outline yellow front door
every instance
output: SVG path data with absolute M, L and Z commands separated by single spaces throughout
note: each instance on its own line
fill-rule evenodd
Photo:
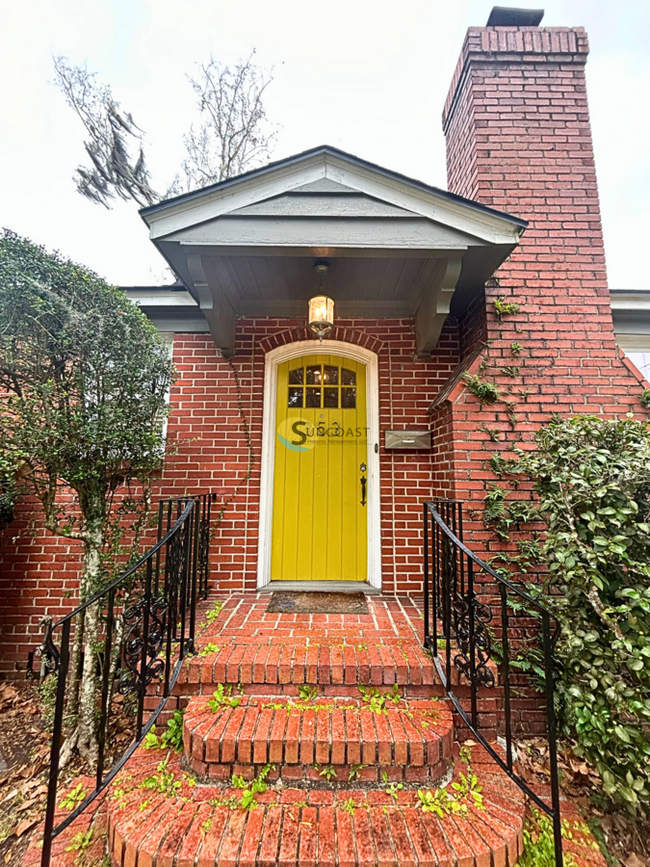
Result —
M 366 395 L 366 368 L 362 363 L 327 354 L 314 354 L 286 362 L 278 366 L 271 580 L 298 581 L 367 580 L 367 516 L 368 470 Z

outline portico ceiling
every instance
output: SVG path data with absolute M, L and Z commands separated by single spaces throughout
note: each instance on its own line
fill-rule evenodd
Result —
M 419 354 L 432 352 L 450 310 L 458 314 L 515 247 L 527 222 L 396 174 L 329 147 L 321 147 L 230 180 L 165 201 L 141 211 L 152 240 L 202 309 L 217 345 L 227 354 L 233 354 L 236 317 L 253 315 L 304 316 L 307 300 L 319 290 L 314 261 L 325 258 L 331 265 L 322 289 L 336 301 L 336 316 L 414 317 Z

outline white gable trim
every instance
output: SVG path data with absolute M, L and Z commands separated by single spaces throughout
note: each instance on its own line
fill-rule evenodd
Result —
M 509 220 L 417 186 L 331 153 L 321 152 L 262 174 L 244 178 L 231 184 L 179 202 L 145 215 L 152 240 L 161 239 L 173 233 L 253 205 L 267 199 L 277 197 L 323 179 L 328 179 L 355 191 L 411 212 L 478 238 L 485 242 L 499 244 L 516 244 L 521 234 L 521 228 Z

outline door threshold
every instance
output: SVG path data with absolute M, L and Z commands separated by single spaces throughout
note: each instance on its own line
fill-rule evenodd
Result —
M 258 593 L 269 593 L 282 591 L 303 592 L 312 592 L 363 593 L 367 595 L 381 595 L 381 590 L 372 586 L 365 582 L 347 581 L 273 581 L 258 589 Z

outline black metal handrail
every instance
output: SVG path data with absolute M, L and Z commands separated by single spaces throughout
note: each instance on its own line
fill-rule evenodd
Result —
M 553 821 L 556 866 L 563 867 L 562 838 L 554 701 L 554 673 L 553 648 L 559 634 L 559 623 L 547 608 L 531 595 L 501 576 L 462 542 L 463 528 L 462 504 L 458 501 L 440 499 L 423 503 L 424 645 L 429 649 L 442 684 L 455 709 L 475 738 L 524 793 Z M 551 796 L 550 804 L 530 788 L 514 767 L 512 732 L 511 671 L 509 597 L 516 597 L 518 607 L 522 604 L 533 610 L 541 623 L 540 636 L 543 649 L 545 698 Z M 496 687 L 492 655 L 492 636 L 490 624 L 494 617 L 492 606 L 477 595 L 476 570 L 487 574 L 498 589 L 502 654 L 499 669 L 504 699 L 505 759 L 481 733 L 478 705 L 478 689 Z M 469 685 L 470 707 L 468 711 L 454 690 L 452 682 L 452 665 L 457 674 L 459 685 L 464 680 Z
M 184 659 L 194 648 L 197 600 L 207 597 L 208 584 L 211 505 L 215 498 L 214 494 L 164 500 L 159 503 L 157 541 L 144 555 L 110 584 L 54 624 L 49 619 L 42 649 L 47 676 L 57 675 L 57 683 L 41 866 L 49 867 L 53 840 L 81 814 L 112 781 L 156 722 L 176 682 Z M 97 737 L 98 750 L 94 789 L 58 825 L 54 826 L 71 657 L 71 642 L 78 676 L 85 652 L 96 655 L 99 710 Z M 111 702 L 115 689 L 126 698 L 132 696 L 136 699 L 134 737 L 126 750 L 106 773 L 106 748 L 110 725 Z M 94 605 L 102 624 L 103 646 L 100 652 L 84 645 L 83 620 Z M 155 682 L 162 683 L 162 696 L 145 721 L 145 700 L 148 689 Z M 55 644 L 55 633 L 60 630 L 60 647 Z

